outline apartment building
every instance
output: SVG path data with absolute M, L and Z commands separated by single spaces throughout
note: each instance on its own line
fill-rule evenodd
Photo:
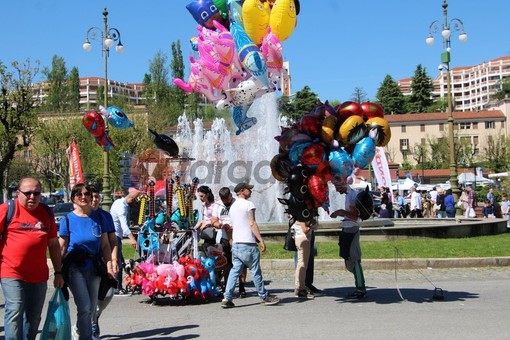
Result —
M 486 61 L 474 66 L 463 66 L 451 68 L 451 76 L 452 96 L 455 111 L 480 111 L 487 110 L 490 105 L 491 98 L 499 89 L 498 82 L 506 77 L 510 77 L 510 56 L 505 56 L 488 61 Z M 432 93 L 435 99 L 441 98 L 445 98 L 447 94 L 447 75 L 446 71 L 441 71 L 433 81 L 434 89 Z M 412 78 L 407 78 L 397 81 L 404 95 L 410 95 Z
M 130 104 L 135 106 L 143 104 L 143 83 L 127 83 L 108 79 L 108 88 L 109 98 L 121 97 L 122 98 L 127 98 Z M 80 107 L 84 109 L 94 108 L 102 104 L 101 100 L 98 104 L 97 95 L 99 87 L 104 87 L 104 78 L 96 77 L 80 77 Z M 46 99 L 48 92 L 48 82 L 42 82 L 34 85 L 34 97 L 36 101 L 36 104 L 42 104 Z

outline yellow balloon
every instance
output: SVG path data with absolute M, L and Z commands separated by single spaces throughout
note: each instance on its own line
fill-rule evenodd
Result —
M 269 24 L 273 33 L 278 37 L 280 41 L 284 41 L 291 35 L 296 25 L 297 19 L 296 9 L 295 5 L 294 0 L 276 0 L 271 10 L 270 15 Z
M 334 130 L 337 120 L 338 119 L 334 116 L 331 115 L 326 117 L 325 118 L 322 125 L 321 132 L 321 136 L 323 140 L 326 144 L 328 144 L 332 142 L 334 138 Z
M 253 40 L 256 45 L 260 45 L 264 37 L 267 33 L 267 28 L 269 24 L 269 13 L 270 11 L 268 3 L 257 0 L 245 0 L 242 6 L 243 25 L 245 30 L 249 37 Z
M 391 130 L 388 122 L 383 118 L 379 117 L 375 117 L 370 119 L 365 123 L 369 131 L 375 130 L 376 134 L 376 138 L 375 141 L 377 146 L 386 146 L 389 142 L 391 138 Z
M 339 132 L 343 145 L 356 144 L 360 140 L 366 136 L 367 129 L 362 116 L 352 115 L 345 120 L 339 128 Z

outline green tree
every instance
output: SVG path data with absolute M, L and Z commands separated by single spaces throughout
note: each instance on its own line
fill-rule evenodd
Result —
M 501 172 L 505 172 L 509 169 L 507 165 L 510 159 L 509 154 L 509 146 L 510 140 L 505 137 L 504 133 L 501 131 L 487 138 L 482 149 L 483 160 L 487 165 L 492 170 L 497 173 Z
M 376 97 L 376 102 L 381 105 L 384 110 L 385 114 L 401 114 L 406 113 L 405 106 L 405 100 L 400 88 L 390 75 L 386 75 L 377 92 Z
M 497 86 L 499 87 L 498 91 L 493 95 L 493 99 L 500 100 L 506 98 L 510 93 L 510 77 L 506 77 L 504 78 L 498 82 Z
M 173 42 L 171 46 L 172 55 L 172 59 L 170 64 L 171 74 L 173 79 L 179 78 L 180 79 L 184 79 L 184 64 L 180 42 L 179 39 L 177 42 Z M 175 85 L 171 85 L 171 96 L 179 105 L 181 112 L 184 110 L 186 103 L 188 95 L 181 89 Z
M 44 109 L 47 111 L 62 113 L 70 109 L 71 105 L 71 94 L 70 87 L 68 84 L 68 72 L 66 66 L 65 60 L 61 57 L 54 55 L 52 59 L 52 64 L 51 69 L 44 67 L 42 73 L 46 76 L 48 83 L 48 94 L 45 102 Z
M 1 89 L 0 98 L 0 142 L 0 191 L 5 187 L 5 179 L 9 177 L 9 181 L 20 180 L 19 173 L 9 173 L 7 170 L 17 151 L 21 151 L 27 149 L 31 144 L 34 132 L 38 124 L 36 114 L 33 107 L 34 101 L 32 95 L 33 91 L 32 88 L 33 80 L 39 70 L 39 61 L 33 67 L 29 58 L 25 62 L 21 63 L 15 61 L 11 63 L 13 71 L 8 68 L 1 60 L 0 63 L 0 85 Z
M 311 91 L 310 87 L 306 86 L 304 88 L 296 93 L 292 101 L 291 99 L 285 96 L 282 96 L 279 101 L 279 108 L 283 115 L 287 117 L 293 122 L 299 121 L 304 114 L 312 110 L 320 101 L 318 97 L 315 93 Z
M 421 113 L 426 112 L 428 107 L 432 104 L 433 100 L 432 99 L 433 83 L 431 78 L 427 75 L 426 68 L 423 68 L 421 64 L 419 64 L 416 69 L 411 84 L 411 94 L 409 98 L 409 105 L 408 110 L 413 113 Z
M 78 112 L 80 108 L 80 85 L 79 72 L 77 67 L 73 67 L 70 72 L 68 80 L 69 94 L 69 101 L 68 105 L 69 111 L 74 112 Z
M 352 94 L 351 93 L 351 98 L 350 100 L 359 104 L 366 102 L 368 99 L 366 91 L 364 91 L 364 89 L 360 87 L 355 87 L 355 88 Z

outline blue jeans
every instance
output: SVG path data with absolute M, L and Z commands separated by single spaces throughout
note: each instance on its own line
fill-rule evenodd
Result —
M 236 282 L 245 267 L 249 268 L 251 273 L 252 279 L 258 294 L 261 299 L 265 299 L 267 296 L 267 290 L 265 289 L 260 265 L 260 253 L 257 244 L 234 243 L 232 246 L 232 258 L 233 266 L 229 274 L 224 295 L 225 300 L 232 300 Z
M 69 278 L 68 285 L 73 295 L 77 310 L 77 325 L 81 339 L 90 339 L 92 336 L 92 320 L 95 316 L 98 300 L 98 292 L 101 278 L 95 274 L 93 270 L 80 269 L 72 265 L 69 269 Z
M 4 324 L 5 339 L 9 340 L 16 339 L 35 339 L 37 334 L 47 290 L 47 282 L 35 283 L 28 283 L 18 279 L 10 278 L 2 278 L 1 282 L 3 294 L 5 299 Z

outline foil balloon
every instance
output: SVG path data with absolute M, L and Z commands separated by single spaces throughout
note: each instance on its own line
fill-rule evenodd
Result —
M 296 165 L 300 163 L 301 159 L 301 156 L 304 150 L 304 149 L 313 144 L 310 142 L 297 142 L 293 143 L 289 151 L 289 159 L 290 159 L 292 163 Z
M 351 144 L 355 144 L 367 135 L 367 128 L 364 121 L 362 117 L 354 115 L 347 118 L 340 127 L 339 133 L 341 140 L 344 145 Z
M 332 178 L 331 169 L 329 161 L 324 161 L 320 163 L 315 170 L 315 174 L 329 182 Z
M 321 134 L 321 124 L 320 120 L 316 117 L 312 115 L 307 114 L 302 117 L 300 123 L 301 131 L 310 135 L 314 137 L 319 137 Z
M 311 221 L 315 216 L 315 210 L 312 202 L 310 198 L 306 197 L 307 198 L 298 198 L 292 195 L 288 199 L 278 198 L 280 203 L 288 206 L 286 212 L 290 214 L 294 219 L 298 221 L 303 222 Z
M 242 7 L 244 0 L 227 0 L 226 2 L 229 18 L 229 20 L 238 23 L 239 25 L 243 25 L 242 8 Z
M 201 25 L 210 29 L 214 29 L 213 20 L 215 20 L 219 22 L 223 21 L 218 9 L 214 4 L 212 0 L 195 0 L 188 4 L 186 7 L 197 23 Z
M 281 182 L 287 181 L 290 175 L 293 165 L 286 155 L 282 154 L 276 154 L 272 159 L 270 163 L 271 172 L 274 178 Z
M 82 119 L 82 123 L 89 133 L 95 137 L 101 137 L 105 132 L 105 125 L 103 117 L 97 112 L 95 111 L 88 111 L 83 117 Z
M 256 45 L 260 45 L 263 39 L 267 32 L 266 30 L 269 24 L 269 4 L 260 0 L 245 0 L 242 6 L 243 25 L 246 32 L 249 37 L 253 40 Z
M 291 147 L 294 142 L 301 142 L 305 141 L 308 142 L 312 140 L 311 137 L 305 134 L 301 133 L 299 129 L 295 126 L 283 130 L 280 136 L 276 136 L 275 139 L 279 142 L 280 146 L 280 150 L 285 153 L 289 152 Z
M 382 107 L 379 104 L 371 102 L 365 102 L 361 104 L 361 107 L 363 111 L 364 116 L 366 120 L 371 118 L 378 117 L 383 118 L 384 116 L 384 111 Z
M 352 160 L 355 167 L 362 169 L 366 168 L 371 162 L 375 155 L 375 149 L 376 147 L 375 142 L 372 138 L 367 136 L 357 143 L 352 153 Z
M 270 26 L 272 31 L 278 37 L 280 41 L 284 41 L 292 34 L 294 29 L 296 25 L 297 19 L 296 8 L 294 0 L 277 0 L 274 4 L 271 10 L 269 21 Z
M 179 151 L 179 147 L 178 146 L 174 140 L 168 136 L 164 134 L 159 134 L 155 131 L 151 129 L 148 130 L 154 135 L 154 139 L 153 140 L 157 148 L 167 153 L 172 157 L 178 156 Z
M 310 171 L 306 168 L 302 166 L 298 165 L 293 168 L 290 175 L 288 179 L 288 191 L 294 196 L 298 198 L 304 198 L 308 193 L 308 188 L 307 183 L 310 176 Z
M 228 11 L 226 3 L 226 0 L 213 0 L 213 2 L 222 18 L 225 19 L 229 18 L 228 17 Z
M 386 146 L 389 142 L 391 138 L 391 130 L 387 121 L 383 118 L 377 117 L 369 119 L 366 123 L 369 132 L 375 131 L 375 138 L 376 146 Z
M 374 210 L 374 208 L 373 199 L 368 186 L 366 186 L 366 188 L 362 191 L 361 191 L 357 194 L 356 203 L 356 207 L 359 212 L 359 215 L 362 220 L 366 220 L 370 218 L 371 217 Z
M 334 115 L 330 115 L 326 117 L 325 117 L 321 127 L 321 137 L 324 142 L 328 145 L 334 140 L 334 132 L 337 121 L 337 117 L 333 116 Z
M 322 206 L 329 201 L 328 194 L 328 188 L 327 181 L 323 178 L 317 175 L 312 175 L 308 181 L 308 186 L 310 194 L 318 204 L 318 206 Z
M 232 117 L 237 128 L 236 136 L 257 124 L 257 117 L 247 117 L 247 113 L 250 107 L 249 105 L 242 105 L 240 106 L 236 106 L 231 109 L 232 113 Z
M 349 117 L 353 115 L 359 116 L 362 117 L 363 115 L 363 110 L 360 104 L 351 101 L 347 101 L 339 105 L 335 108 L 339 115 L 340 115 L 341 121 L 343 121 Z
M 325 160 L 326 155 L 326 151 L 324 146 L 320 144 L 313 144 L 308 147 L 304 149 L 301 158 L 301 164 L 305 165 L 312 169 L 316 169 L 321 162 Z
M 353 169 L 353 162 L 350 155 L 346 151 L 341 148 L 330 151 L 329 160 L 331 175 L 343 179 L 348 177 L 351 173 Z
M 126 115 L 123 110 L 115 106 L 110 106 L 106 109 L 102 106 L 100 106 L 100 113 L 104 115 L 108 120 L 111 125 L 118 129 L 126 129 L 134 126 L 134 123 L 130 121 Z

